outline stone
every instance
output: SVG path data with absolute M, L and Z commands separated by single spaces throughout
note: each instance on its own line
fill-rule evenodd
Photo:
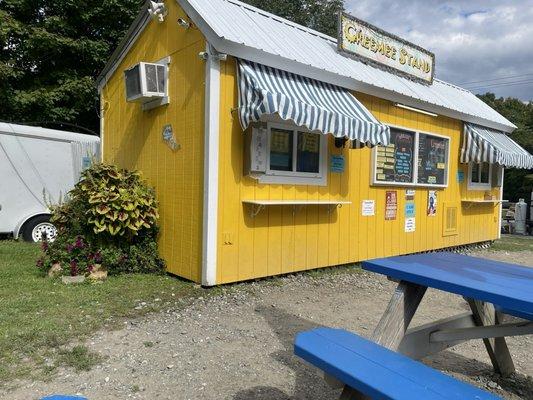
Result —
M 93 268 L 93 271 L 89 274 L 88 279 L 92 281 L 103 281 L 107 279 L 108 273 L 107 271 L 101 269 L 96 271 Z
M 62 281 L 63 283 L 68 285 L 71 284 L 76 284 L 83 283 L 85 280 L 85 276 L 81 275 L 76 275 L 78 276 L 64 276 L 62 277 Z
M 58 263 L 54 263 L 48 272 L 48 277 L 50 277 L 52 278 L 57 276 L 61 274 L 62 270 L 62 268 L 60 264 Z

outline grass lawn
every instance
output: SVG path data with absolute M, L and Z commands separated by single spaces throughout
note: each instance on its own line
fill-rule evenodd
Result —
M 529 236 L 507 235 L 502 235 L 501 240 L 497 240 L 491 247 L 490 250 L 499 251 L 507 251 L 511 252 L 522 251 L 527 251 L 525 250 L 533 251 L 533 237 Z
M 96 330 L 104 327 L 113 328 L 122 325 L 124 318 L 131 318 L 153 311 L 175 307 L 178 301 L 198 295 L 201 290 L 197 285 L 164 275 L 134 275 L 111 277 L 103 284 L 83 284 L 76 286 L 66 286 L 59 281 L 43 277 L 34 265 L 40 251 L 39 245 L 9 241 L 0 241 L 0 385 L 4 385 L 15 378 L 46 379 L 61 365 L 82 369 L 87 369 L 99 361 L 97 355 L 90 353 L 84 345 L 64 346 L 83 339 Z
M 76 286 L 67 286 L 56 280 L 43 277 L 34 264 L 40 252 L 39 245 L 0 240 L 0 386 L 8 384 L 14 379 L 48 379 L 59 366 L 68 366 L 79 370 L 88 369 L 100 361 L 97 355 L 92 353 L 82 343 L 87 336 L 101 328 L 112 329 L 121 326 L 126 318 L 133 318 L 155 311 L 183 306 L 193 297 L 220 293 L 217 289 L 205 290 L 189 282 L 165 275 L 126 275 L 110 278 L 103 284 L 84 283 Z M 505 236 L 492 246 L 492 250 L 514 251 L 533 250 L 533 238 Z M 310 271 L 309 276 L 317 278 L 343 273 L 360 273 L 360 268 L 356 265 Z M 269 280 L 270 284 L 280 284 L 281 280 L 276 278 Z M 233 286 L 246 291 L 247 284 Z

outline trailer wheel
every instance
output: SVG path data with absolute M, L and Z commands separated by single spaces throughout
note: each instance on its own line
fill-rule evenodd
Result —
M 57 230 L 55 226 L 50 222 L 50 217 L 46 215 L 39 215 L 27 221 L 22 228 L 21 233 L 24 240 L 28 242 L 41 242 L 46 236 L 46 240 L 51 242 L 54 241 L 57 235 Z

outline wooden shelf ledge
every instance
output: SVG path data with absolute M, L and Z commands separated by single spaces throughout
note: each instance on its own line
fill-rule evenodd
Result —
M 251 206 L 251 210 L 250 215 L 253 218 L 259 214 L 265 207 L 270 206 L 293 206 L 293 213 L 296 213 L 296 211 L 307 205 L 323 205 L 328 206 L 328 212 L 332 212 L 334 209 L 342 207 L 342 205 L 347 205 L 352 203 L 351 201 L 337 200 L 269 200 L 242 200 L 242 204 L 247 204 Z
M 495 206 L 501 203 L 508 202 L 508 200 L 502 200 L 494 199 L 496 200 L 476 199 L 462 199 L 461 201 L 462 203 L 467 205 L 467 208 L 471 208 L 473 205 L 478 204 L 491 204 Z

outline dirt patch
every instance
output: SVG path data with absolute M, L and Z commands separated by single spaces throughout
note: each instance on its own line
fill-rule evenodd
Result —
M 172 309 L 137 320 L 126 322 L 122 330 L 98 332 L 84 345 L 105 358 L 104 362 L 87 372 L 78 373 L 66 368 L 51 382 L 17 382 L 19 389 L 0 393 L 0 398 L 27 400 L 51 393 L 83 394 L 91 400 L 116 399 L 229 399 L 239 400 L 338 399 L 339 391 L 327 387 L 318 370 L 305 364 L 293 355 L 292 346 L 295 333 L 321 325 L 348 329 L 368 337 L 377 323 L 396 285 L 381 276 L 364 272 L 333 274 L 316 275 L 300 274 L 275 280 L 244 284 L 237 287 L 224 289 L 221 296 L 200 298 L 180 311 Z M 424 363 L 509 399 L 533 399 L 533 337 L 524 336 L 507 339 L 518 373 L 506 380 L 494 375 L 482 341 L 471 341 L 427 359 Z M 459 297 L 429 289 L 415 318 L 413 325 L 466 311 L 466 303 Z M 527 262 L 527 255 L 514 253 L 504 254 L 483 250 L 475 255 L 513 262 Z

